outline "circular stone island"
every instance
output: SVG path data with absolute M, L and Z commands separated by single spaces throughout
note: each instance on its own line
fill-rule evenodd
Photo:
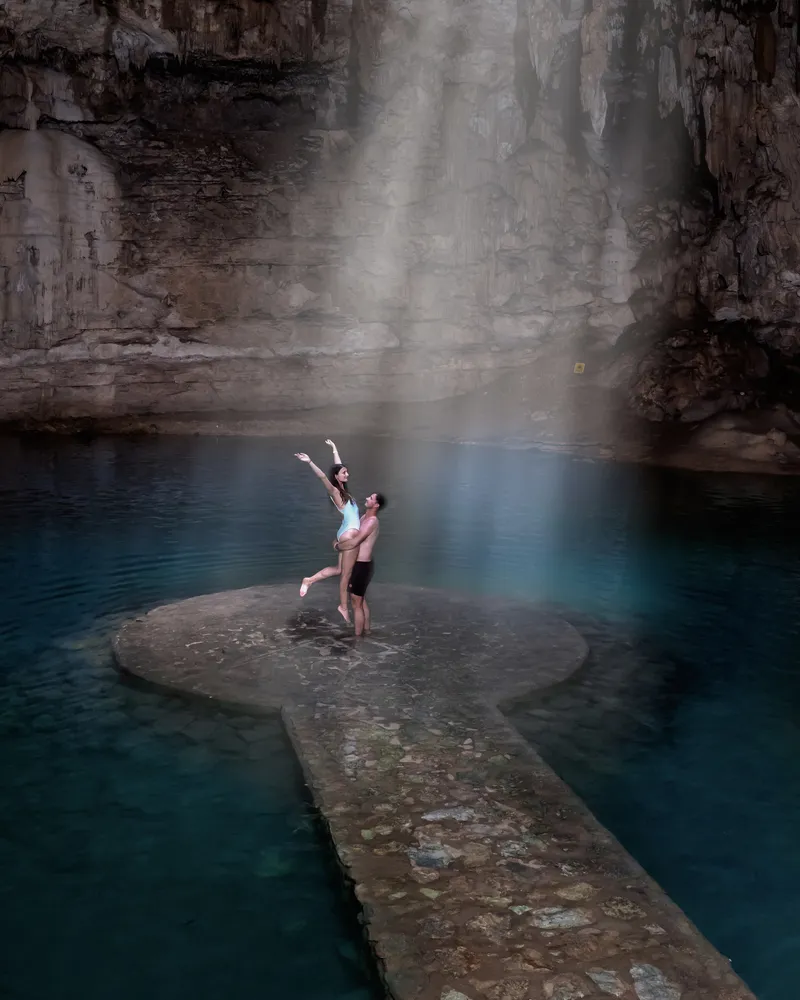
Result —
M 397 1000 L 545 1000 L 612 996 L 654 1000 L 755 1000 L 723 959 L 506 720 L 500 708 L 512 700 L 567 679 L 586 660 L 587 643 L 567 621 L 537 605 L 380 584 L 370 594 L 373 632 L 357 639 L 337 615 L 333 593 L 320 587 L 301 600 L 295 586 L 266 586 L 199 597 L 157 608 L 123 626 L 113 648 L 120 670 L 158 686 L 263 712 L 279 709 L 342 866 L 363 909 L 365 932 L 389 992 Z

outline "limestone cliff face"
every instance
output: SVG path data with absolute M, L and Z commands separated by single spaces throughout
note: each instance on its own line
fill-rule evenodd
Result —
M 0 163 L 3 180 L 0 257 L 5 276 L 0 355 L 1 414 L 73 415 L 171 411 L 285 409 L 341 401 L 436 397 L 472 387 L 503 369 L 533 357 L 529 324 L 498 321 L 495 305 L 510 296 L 509 269 L 497 257 L 509 204 L 496 177 L 500 163 L 525 142 L 525 120 L 514 95 L 515 0 L 500 0 L 487 14 L 477 0 L 444 17 L 445 5 L 251 0 L 234 5 L 192 0 L 93 5 L 49 2 L 8 4 L 4 24 L 8 48 L 2 76 Z
M 775 397 L 774 369 L 800 349 L 796 326 L 800 291 L 800 99 L 797 95 L 798 21 L 795 0 L 314 0 L 128 0 L 7 0 L 0 8 L 0 417 L 287 409 L 339 402 L 434 398 L 469 389 L 545 354 L 588 363 L 588 375 L 624 394 L 633 410 L 650 420 L 695 419 Z

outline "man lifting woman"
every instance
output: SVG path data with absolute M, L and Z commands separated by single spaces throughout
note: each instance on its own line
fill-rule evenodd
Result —
M 356 636 L 369 631 L 370 623 L 369 610 L 365 596 L 374 571 L 373 552 L 379 532 L 379 514 L 386 504 L 385 497 L 379 493 L 372 493 L 366 499 L 363 519 L 359 514 L 358 506 L 348 489 L 349 470 L 342 462 L 334 442 L 327 439 L 326 444 L 332 448 L 334 463 L 328 475 L 313 463 L 306 453 L 297 453 L 295 457 L 307 464 L 321 481 L 343 519 L 333 546 L 339 553 L 338 565 L 324 568 L 313 575 L 303 579 L 300 589 L 300 596 L 305 596 L 310 586 L 324 579 L 339 575 L 339 604 L 337 609 L 345 621 L 349 623 L 348 593 L 352 598 Z

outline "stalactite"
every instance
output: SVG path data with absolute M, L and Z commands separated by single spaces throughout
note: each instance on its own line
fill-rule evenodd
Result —
M 795 0 L 795 91 L 800 94 L 800 0 Z
M 777 54 L 777 39 L 774 24 L 770 15 L 764 13 L 757 19 L 754 46 L 754 60 L 759 81 L 771 85 L 776 70 Z

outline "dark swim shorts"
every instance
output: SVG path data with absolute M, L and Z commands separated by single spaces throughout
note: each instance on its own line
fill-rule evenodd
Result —
M 374 562 L 371 560 L 367 562 L 361 561 L 357 561 L 354 565 L 348 588 L 349 592 L 355 596 L 364 597 L 373 575 L 374 571 Z

